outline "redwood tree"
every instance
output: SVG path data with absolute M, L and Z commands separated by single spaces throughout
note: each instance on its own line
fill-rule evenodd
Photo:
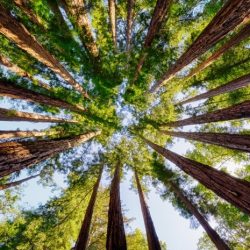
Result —
M 33 137 L 41 137 L 55 134 L 55 132 L 49 131 L 22 131 L 0 130 L 0 139 L 20 138 Z
M 117 47 L 117 27 L 116 10 L 116 0 L 108 0 L 109 12 L 110 25 L 112 36 L 113 42 L 116 49 Z
M 127 21 L 126 38 L 126 48 L 128 52 L 130 49 L 131 39 L 132 29 L 134 14 L 134 10 L 135 0 L 128 0 L 127 3 Z

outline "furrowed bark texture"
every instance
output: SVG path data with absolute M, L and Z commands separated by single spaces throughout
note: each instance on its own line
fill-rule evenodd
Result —
M 87 93 L 83 89 L 81 85 L 75 81 L 73 77 L 70 74 L 52 55 L 30 34 L 28 30 L 13 17 L 11 15 L 7 10 L 3 8 L 0 3 L 0 33 L 1 33 L 16 44 L 19 47 L 44 64 L 53 71 L 59 75 L 69 83 L 75 89 L 83 95 L 83 96 L 88 97 Z
M 221 94 L 226 93 L 242 88 L 250 85 L 250 74 L 249 74 L 238 78 L 230 82 L 213 89 L 204 93 L 188 99 L 183 101 L 179 103 L 180 105 L 185 104 L 196 101 L 201 100 L 206 98 L 210 98 Z
M 148 246 L 149 250 L 161 250 L 160 243 L 157 235 L 155 229 L 152 218 L 151 217 L 149 209 L 146 203 L 142 189 L 138 175 L 136 169 L 135 172 L 135 176 L 140 202 L 142 212 L 145 226 L 146 230 Z
M 113 179 L 111 185 L 110 194 L 110 198 L 108 216 L 108 225 L 107 230 L 106 249 L 108 250 L 115 250 L 113 249 L 126 250 L 127 246 L 124 227 L 121 207 L 120 194 L 120 163 L 117 163 Z
M 144 138 L 142 139 L 153 149 L 160 154 L 173 163 L 181 169 L 187 174 L 191 176 L 198 181 L 203 185 L 228 202 L 237 207 L 245 213 L 250 214 L 250 182 L 236 178 L 224 172 L 218 170 L 206 165 L 189 159 L 179 155 L 160 146 Z
M 165 131 L 161 130 L 161 132 L 167 135 L 183 138 L 191 140 L 199 141 L 210 144 L 221 146 L 228 148 L 242 151 L 250 153 L 250 135 L 233 134 L 225 133 L 211 133 L 191 132 L 183 132 Z
M 134 16 L 134 10 L 135 0 L 128 0 L 127 3 L 127 21 L 126 38 L 126 48 L 128 52 L 130 49 L 131 40 L 132 28 Z
M 21 170 L 25 168 L 30 167 L 41 162 L 58 154 L 66 150 L 74 147 L 100 134 L 100 132 L 90 132 L 83 135 L 77 136 L 73 138 L 63 139 L 44 140 L 36 141 L 28 141 L 8 142 L 0 143 L 0 178 L 10 174 Z
M 103 166 L 102 166 L 97 180 L 94 186 L 92 194 L 86 211 L 82 225 L 76 244 L 74 250 L 86 250 L 88 246 L 89 235 L 91 223 L 92 218 L 95 204 L 98 190 L 102 174 L 103 170 Z
M 250 116 L 250 101 L 244 101 L 244 102 L 222 109 L 212 112 L 201 115 L 195 116 L 185 119 L 178 121 L 167 123 L 162 126 L 174 127 L 177 127 L 196 124 L 201 124 L 214 122 L 223 121 L 227 121 L 237 119 L 245 118 L 249 118 Z
M 40 137 L 47 136 L 55 134 L 55 132 L 49 131 L 10 131 L 0 130 L 0 139 L 20 138 L 33 137 Z
M 60 118 L 53 117 L 31 113 L 23 112 L 19 111 L 0 108 L 0 121 L 21 121 L 40 122 L 61 123 L 77 123 L 77 121 L 72 120 L 68 120 Z
M 242 23 L 249 19 L 250 15 L 250 0 L 228 0 L 227 2 L 203 31 L 193 43 L 182 56 L 178 59 L 174 65 L 172 65 L 157 83 L 151 88 L 150 92 L 152 93 L 158 89 L 165 81 L 169 80 L 174 77 L 174 75 L 185 67 L 208 50 L 224 37 L 226 34 Z
M 5 96 L 16 99 L 21 99 L 30 102 L 38 103 L 50 106 L 54 106 L 59 108 L 66 109 L 70 110 L 74 112 L 82 113 L 84 111 L 83 107 L 81 110 L 80 108 L 63 101 L 62 100 L 50 97 L 40 94 L 31 90 L 26 89 L 8 82 L 6 81 L 1 81 L 0 79 L 0 96 Z
M 116 14 L 116 0 L 108 0 L 109 12 L 110 24 L 112 35 L 114 46 L 116 49 L 117 47 L 117 33 L 116 29 L 117 25 Z

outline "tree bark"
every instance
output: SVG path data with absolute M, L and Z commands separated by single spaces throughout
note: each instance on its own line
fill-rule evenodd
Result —
M 35 178 L 41 175 L 39 174 L 32 176 L 22 179 L 18 181 L 13 182 L 4 184 L 0 184 L 0 190 L 4 190 L 9 188 L 17 186 L 25 182 Z
M 75 89 L 79 92 L 85 97 L 88 98 L 87 94 L 79 83 L 77 83 L 67 70 L 39 43 L 29 32 L 25 27 L 12 17 L 10 13 L 0 5 L 0 33 L 1 33 L 16 44 L 19 47 L 38 60 L 44 64 L 53 71 L 64 79 Z
M 31 113 L 23 112 L 19 111 L 0 108 L 0 121 L 21 121 L 40 122 L 59 123 L 79 123 L 76 121 L 72 120 L 68 120 L 60 118 L 53 117 Z
M 221 146 L 232 149 L 250 153 L 250 135 L 231 134 L 227 133 L 211 133 L 191 132 L 183 132 L 165 131 L 161 130 L 161 132 L 167 135 L 177 137 L 183 138 L 191 140 L 199 141 L 210 144 Z
M 237 207 L 245 213 L 250 214 L 250 182 L 245 181 L 232 176 L 222 171 L 220 171 L 204 164 L 195 161 L 184 157 L 179 155 L 160 146 L 144 138 L 143 137 L 144 142 L 157 152 L 180 168 L 186 173 L 198 181 L 207 188 L 211 190 L 216 194 L 233 205 Z
M 167 81 L 173 78 L 175 74 L 181 70 L 190 63 L 208 50 L 224 37 L 229 32 L 242 23 L 249 19 L 250 15 L 250 0 L 228 0 L 224 6 L 216 15 L 213 19 L 193 43 L 187 50 L 167 71 L 162 77 L 161 79 L 157 81 L 155 85 L 151 88 L 150 92 L 153 93 L 162 85 Z
M 149 250 L 161 250 L 161 248 L 159 240 L 157 235 L 155 229 L 152 218 L 151 217 L 150 212 L 145 200 L 141 185 L 139 179 L 137 171 L 135 169 L 135 176 L 140 202 L 142 212 L 145 226 L 146 230 L 147 237 L 148 247 Z
M 98 132 L 91 132 L 78 136 L 72 138 L 62 139 L 45 140 L 33 141 L 28 141 L 8 142 L 0 143 L 0 177 L 3 177 L 15 172 L 20 171 L 25 168 L 30 167 L 54 156 L 66 150 L 74 147 L 89 140 L 90 139 L 100 134 L 99 130 Z
M 0 140 L 3 139 L 19 138 L 36 137 L 42 137 L 52 135 L 56 134 L 54 133 L 56 132 L 48 131 L 11 131 L 5 130 L 7 131 L 1 130 L 0 131 Z
M 208 113 L 201 115 L 195 116 L 185 119 L 178 121 L 170 122 L 165 124 L 161 124 L 164 126 L 173 127 L 177 127 L 189 125 L 200 124 L 215 122 L 222 121 L 227 121 L 237 119 L 245 118 L 249 118 L 250 116 L 250 101 L 244 101 L 244 102 L 232 106 Z
M 112 34 L 112 37 L 115 49 L 117 48 L 117 27 L 116 10 L 116 0 L 108 0 L 109 10 L 110 26 Z
M 110 198 L 108 216 L 108 225 L 107 230 L 106 249 L 108 250 L 115 250 L 113 249 L 126 250 L 127 246 L 124 227 L 121 207 L 120 194 L 120 162 L 118 162 L 116 166 L 114 176 L 111 184 L 110 193 Z
M 130 50 L 131 40 L 132 28 L 134 16 L 134 10 L 135 0 L 128 0 L 127 3 L 127 22 L 126 39 L 126 48 L 128 52 Z
M 94 186 L 92 194 L 86 211 L 82 225 L 76 244 L 74 250 L 86 250 L 88 246 L 89 235 L 90 231 L 90 227 L 94 209 L 95 204 L 98 190 L 102 174 L 103 170 L 103 166 L 101 166 L 100 172 L 97 180 Z
M 230 92 L 247 86 L 250 85 L 250 74 L 248 74 L 234 80 L 230 82 L 225 84 L 206 92 L 196 96 L 183 101 L 179 103 L 181 105 L 196 101 L 208 98 L 214 97 L 214 96 Z
M 80 108 L 75 106 L 56 98 L 49 97 L 21 87 L 13 84 L 9 82 L 0 80 L 0 96 L 5 96 L 16 99 L 21 99 L 30 102 L 42 104 L 50 106 L 54 106 L 59 108 L 71 110 L 71 111 L 81 113 L 84 111 L 84 108 L 80 109 Z

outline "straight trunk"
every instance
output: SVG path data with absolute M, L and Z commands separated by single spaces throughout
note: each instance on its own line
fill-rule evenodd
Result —
M 201 163 L 195 161 L 184 157 L 179 155 L 160 146 L 144 138 L 142 139 L 153 149 L 160 154 L 173 163 L 181 169 L 186 173 L 198 181 L 207 188 L 211 190 L 216 194 L 233 205 L 237 207 L 245 213 L 250 214 L 250 183 L 244 180 L 239 179 L 228 174 Z
M 132 28 L 134 16 L 134 10 L 135 0 L 128 0 L 127 3 L 127 22 L 126 39 L 126 48 L 128 52 L 130 49 L 131 40 Z
M 16 99 L 21 99 L 30 102 L 42 104 L 50 106 L 54 106 L 59 108 L 66 109 L 70 110 L 74 112 L 82 113 L 84 111 L 83 107 L 81 110 L 80 108 L 75 106 L 56 98 L 49 97 L 21 87 L 13 84 L 6 81 L 1 81 L 0 79 L 0 96 L 5 96 Z
M 183 138 L 191 140 L 199 141 L 210 144 L 221 146 L 232 149 L 250 153 L 250 135 L 233 134 L 225 133 L 210 133 L 190 132 L 183 132 L 165 131 L 161 131 L 162 133 L 167 135 L 172 136 Z
M 32 176 L 22 179 L 18 181 L 13 182 L 4 184 L 0 184 L 0 190 L 4 190 L 9 188 L 17 186 L 25 182 L 35 178 L 41 175 L 39 174 Z
M 157 235 L 155 229 L 152 218 L 151 217 L 150 212 L 146 203 L 142 189 L 137 172 L 135 169 L 135 176 L 137 187 L 137 188 L 139 195 L 140 203 L 144 221 L 145 226 L 146 230 L 147 237 L 148 247 L 149 250 L 161 250 L 160 243 Z
M 85 215 L 80 232 L 74 250 L 86 250 L 88 245 L 89 235 L 91 223 L 92 218 L 95 204 L 98 190 L 102 174 L 103 170 L 103 166 L 102 166 L 97 180 L 94 186 L 92 194 L 86 211 Z
M 90 132 L 83 135 L 72 137 L 74 138 L 60 139 L 46 140 L 32 141 L 28 141 L 8 142 L 0 143 L 0 177 L 3 177 L 15 172 L 20 171 L 25 168 L 30 167 L 41 162 L 50 158 L 66 150 L 74 147 L 91 139 L 101 133 L 99 132 Z
M 53 117 L 31 113 L 23 112 L 19 111 L 0 108 L 0 121 L 21 121 L 40 122 L 59 123 L 77 123 L 77 121 L 72 120 L 68 120 L 60 118 Z
M 228 0 L 227 2 L 208 25 L 201 33 L 198 37 L 182 56 L 177 60 L 175 64 L 171 66 L 159 81 L 151 88 L 150 92 L 152 93 L 158 89 L 164 82 L 169 80 L 173 78 L 175 74 L 181 70 L 190 63 L 197 58 L 203 54 L 223 38 L 224 38 L 226 34 L 242 23 L 249 19 L 250 15 L 250 0 Z
M 235 35 L 227 42 L 217 50 L 207 59 L 191 71 L 187 77 L 187 78 L 191 78 L 192 77 L 198 73 L 206 68 L 214 62 L 226 52 L 233 47 L 237 45 L 243 40 L 249 37 L 250 35 L 250 25 L 249 23 L 244 27 Z
M 112 37 L 115 49 L 117 48 L 117 33 L 116 28 L 117 28 L 116 11 L 116 0 L 108 0 L 109 11 L 110 25 L 111 30 L 112 34 Z
M 209 224 L 207 220 L 205 218 L 199 211 L 191 201 L 187 198 L 183 192 L 176 184 L 171 181 L 169 181 L 168 184 L 175 194 L 185 206 L 190 213 L 195 216 L 195 217 L 199 222 L 204 229 L 211 240 L 214 243 L 218 250 L 230 250 L 230 249 L 226 243 L 224 241 L 217 233 Z
M 114 176 L 111 184 L 110 193 L 110 198 L 108 216 L 108 225 L 107 230 L 106 249 L 108 250 L 115 250 L 113 249 L 126 250 L 127 246 L 124 227 L 122 213 L 120 197 L 120 162 L 118 162 L 116 166 Z
M 48 131 L 8 131 L 0 130 L 0 140 L 3 139 L 20 138 L 37 137 L 42 137 L 52 135 L 56 134 L 54 133 L 56 132 Z
M 171 122 L 162 125 L 164 126 L 173 127 L 177 127 L 189 125 L 200 124 L 215 122 L 222 121 L 226 121 L 244 118 L 249 118 L 250 116 L 250 101 L 244 101 L 244 102 L 232 106 L 208 113 L 201 115 L 195 116 L 185 119 L 179 121 Z
M 19 47 L 38 60 L 44 64 L 49 68 L 68 82 L 74 88 L 84 96 L 88 98 L 87 94 L 79 83 L 77 83 L 67 70 L 33 37 L 25 27 L 21 24 L 13 17 L 11 15 L 7 10 L 3 8 L 0 3 L 0 33 L 1 33 L 16 44 Z

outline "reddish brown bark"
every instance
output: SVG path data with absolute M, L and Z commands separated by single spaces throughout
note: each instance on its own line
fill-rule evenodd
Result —
M 22 49 L 24 50 L 39 61 L 46 65 L 46 66 L 59 75 L 69 83 L 74 88 L 84 96 L 87 97 L 89 96 L 87 94 L 79 83 L 77 83 L 67 70 L 35 39 L 35 37 L 30 34 L 28 30 L 13 17 L 12 17 L 10 13 L 0 5 L 0 32 L 9 39 Z
M 0 96 L 5 96 L 16 99 L 21 99 L 29 102 L 38 103 L 50 106 L 53 106 L 64 109 L 68 109 L 75 112 L 82 113 L 84 110 L 84 108 L 80 109 L 80 108 L 63 101 L 59 99 L 46 96 L 30 90 L 21 87 L 13 84 L 9 82 L 0 80 Z
M 103 170 L 103 166 L 102 166 L 97 180 L 94 186 L 92 194 L 86 211 L 85 214 L 81 229 L 75 246 L 74 250 L 86 250 L 88 246 L 89 237 L 90 229 L 91 222 L 93 214 L 95 204 L 98 190 L 102 174 Z
M 146 203 L 142 189 L 138 175 L 136 169 L 135 172 L 135 176 L 140 202 L 142 212 L 145 226 L 146 230 L 147 237 L 148 247 L 149 250 L 161 250 L 161 248 L 159 240 L 157 235 L 155 229 L 152 218 L 151 217 L 149 209 Z
M 178 121 L 170 122 L 162 125 L 164 126 L 173 127 L 177 127 L 196 124 L 201 124 L 214 122 L 223 121 L 227 121 L 237 119 L 245 118 L 249 118 L 250 116 L 250 101 L 244 101 L 244 102 L 222 109 L 212 112 L 201 115 L 195 116 L 185 119 Z
M 213 19 L 193 43 L 187 50 L 167 71 L 162 77 L 161 79 L 157 81 L 155 85 L 151 88 L 150 92 L 152 93 L 155 91 L 167 81 L 173 78 L 175 74 L 181 70 L 212 47 L 213 46 L 232 30 L 240 24 L 246 21 L 250 16 L 250 0 L 229 0 L 224 6 L 216 15 Z
M 234 149 L 246 152 L 250 152 L 250 135 L 231 134 L 227 133 L 211 133 L 191 132 L 184 132 L 164 131 L 162 130 L 161 132 L 167 135 L 193 140 L 200 141 L 205 143 L 212 144 L 225 147 L 227 148 Z
M 40 137 L 47 136 L 55 134 L 55 132 L 49 131 L 8 131 L 0 130 L 0 139 L 20 138 L 33 137 Z
M 207 188 L 211 190 L 216 194 L 233 205 L 237 207 L 245 213 L 250 214 L 250 182 L 245 181 L 232 176 L 222 171 L 220 171 L 204 164 L 195 161 L 184 157 L 179 155 L 156 144 L 144 138 L 142 139 L 153 149 L 160 154 L 173 163 L 181 169 L 187 174 L 191 176 L 198 181 Z
M 13 110 L 6 109 L 0 108 L 0 121 L 21 121 L 40 122 L 61 123 L 66 123 L 64 122 L 71 123 L 77 123 L 77 121 L 72 120 L 68 120 L 60 118 L 53 117 L 31 113 L 24 112 Z
M 134 16 L 134 10 L 135 0 L 128 0 L 127 3 L 127 21 L 126 38 L 126 48 L 128 52 L 130 49 L 131 40 L 132 28 Z
M 117 27 L 116 10 L 116 0 L 108 0 L 109 11 L 110 25 L 111 30 L 112 34 L 112 37 L 115 48 L 117 48 Z
M 206 92 L 196 96 L 183 101 L 179 103 L 181 105 L 196 101 L 208 98 L 214 97 L 214 96 L 230 92 L 247 86 L 250 85 L 250 74 L 248 74 L 234 80 L 230 82 L 225 84 Z
M 30 167 L 54 156 L 66 150 L 74 147 L 82 143 L 83 143 L 101 133 L 99 132 L 90 132 L 83 135 L 72 137 L 74 138 L 60 139 L 47 140 L 31 141 L 16 141 L 0 143 L 0 178 L 10 174 L 21 170 L 25 168 Z
M 114 176 L 111 184 L 110 193 L 110 198 L 108 216 L 108 225 L 107 230 L 106 249 L 108 250 L 115 250 L 113 249 L 126 250 L 127 246 L 124 227 L 122 213 L 120 197 L 120 163 L 118 162 L 116 166 Z

